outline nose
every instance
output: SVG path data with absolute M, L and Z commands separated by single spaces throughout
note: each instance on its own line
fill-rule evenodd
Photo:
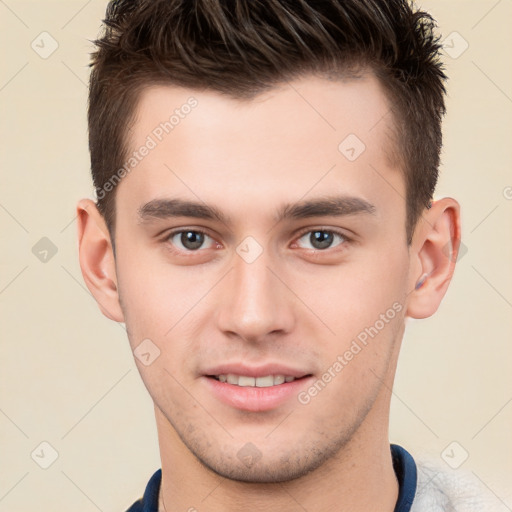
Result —
M 254 261 L 249 263 L 237 254 L 234 257 L 234 266 L 223 281 L 217 320 L 219 328 L 227 335 L 233 337 L 238 337 L 249 343 L 256 343 L 268 340 L 271 335 L 277 336 L 291 332 L 294 323 L 293 302 L 293 295 L 282 281 L 286 282 L 277 270 L 278 266 L 273 265 L 265 251 Z

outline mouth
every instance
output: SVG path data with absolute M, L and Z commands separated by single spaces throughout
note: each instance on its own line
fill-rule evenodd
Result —
M 211 375 L 206 376 L 223 383 L 226 383 L 241 387 L 251 387 L 264 388 L 276 386 L 302 379 L 311 375 L 306 375 L 302 377 L 297 377 L 289 375 L 279 374 L 256 377 L 245 375 L 239 375 L 228 373 L 229 374 Z
M 299 391 L 311 384 L 314 379 L 313 374 L 283 366 L 270 364 L 256 368 L 240 365 L 227 365 L 211 368 L 202 374 L 202 381 L 206 386 L 207 392 L 215 399 L 234 409 L 252 412 L 261 412 L 274 410 L 284 407 L 288 407 L 296 401 Z

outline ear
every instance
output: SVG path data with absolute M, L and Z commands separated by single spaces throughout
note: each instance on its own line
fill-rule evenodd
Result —
M 410 248 L 410 254 L 411 260 L 409 281 L 411 292 L 407 309 L 406 315 L 413 318 L 428 318 L 436 312 L 446 292 L 452 277 L 457 259 L 461 236 L 460 219 L 460 207 L 458 202 L 451 198 L 444 198 L 433 203 L 430 209 L 426 209 L 418 222 Z
M 124 322 L 124 318 L 120 304 L 118 292 L 114 255 L 109 232 L 103 217 L 92 200 L 88 199 L 81 199 L 77 206 L 79 257 L 80 266 L 85 283 L 97 302 L 102 313 L 107 317 L 117 322 Z

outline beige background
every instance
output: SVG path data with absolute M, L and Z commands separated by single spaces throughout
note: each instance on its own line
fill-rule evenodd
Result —
M 104 318 L 84 285 L 77 260 L 75 205 L 79 198 L 91 195 L 86 119 L 89 40 L 96 38 L 106 4 L 105 0 L 35 1 L 0 0 L 2 63 L 0 74 L 1 163 L 0 216 L 2 239 L 0 285 L 1 322 L 0 423 L 0 512 L 72 510 L 77 511 L 121 511 L 142 494 L 148 478 L 160 465 L 152 404 L 135 367 L 123 327 Z M 463 210 L 463 242 L 468 250 L 459 261 L 453 283 L 436 317 L 408 323 L 392 404 L 391 440 L 408 448 L 414 454 L 429 453 L 443 465 L 442 451 L 454 441 L 444 456 L 452 465 L 469 455 L 458 471 L 471 471 L 512 511 L 512 345 L 512 171 L 512 73 L 510 65 L 512 4 L 511 0 L 430 0 L 422 3 L 438 20 L 443 37 L 448 37 L 446 64 L 450 79 L 442 174 L 437 196 L 456 196 Z M 43 263 L 31 250 L 42 237 L 48 237 L 58 250 Z M 50 36 L 39 36 L 45 30 L 58 42 L 58 49 L 45 60 L 31 47 L 32 40 L 39 53 L 51 49 Z M 45 470 L 38 465 L 50 461 L 51 449 L 39 443 L 46 441 L 59 453 L 55 462 Z

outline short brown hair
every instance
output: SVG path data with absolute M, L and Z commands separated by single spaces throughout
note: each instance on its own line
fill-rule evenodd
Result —
M 409 244 L 418 218 L 430 202 L 437 182 L 442 141 L 441 122 L 444 112 L 445 76 L 440 59 L 440 42 L 434 32 L 435 22 L 429 14 L 414 10 L 405 0 L 114 0 L 107 7 L 104 32 L 96 42 L 97 49 L 92 55 L 88 115 L 92 178 L 98 195 L 98 207 L 113 235 L 115 220 L 115 188 L 104 186 L 123 164 L 127 153 L 127 132 L 132 122 L 139 95 L 145 87 L 156 84 L 166 84 L 217 91 L 238 98 L 249 99 L 266 89 L 307 73 L 334 75 L 357 69 L 370 69 L 376 75 L 387 94 L 393 113 L 396 153 L 405 177 L 407 214 L 406 227 Z

